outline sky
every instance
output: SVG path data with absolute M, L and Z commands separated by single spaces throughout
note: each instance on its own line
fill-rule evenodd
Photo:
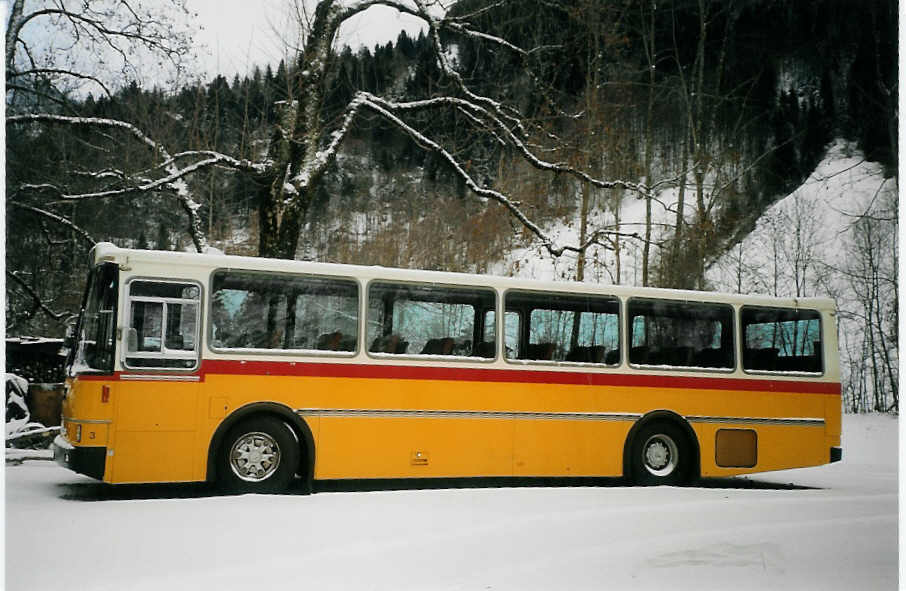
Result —
M 293 3 L 288 0 L 189 0 L 186 5 L 190 11 L 197 13 L 202 29 L 196 37 L 199 53 L 199 71 L 208 79 L 219 73 L 229 78 L 236 74 L 242 75 L 250 73 L 255 66 L 275 65 L 282 59 L 293 53 L 293 48 L 285 40 L 293 39 L 294 22 Z M 339 42 L 356 49 L 363 46 L 371 47 L 396 39 L 402 29 L 415 37 L 424 27 L 422 21 L 386 7 L 373 7 L 344 24 L 340 31 Z
M 296 5 L 314 6 L 318 0 L 185 0 L 188 15 L 173 11 L 162 0 L 150 0 L 143 5 L 147 13 L 164 20 L 171 19 L 170 27 L 178 31 L 194 31 L 195 44 L 185 75 L 210 81 L 218 73 L 230 79 L 235 75 L 244 76 L 252 73 L 255 67 L 276 66 L 280 60 L 294 57 L 302 40 L 296 12 Z M 160 56 L 141 50 L 128 52 L 129 67 L 121 69 L 120 58 L 103 44 L 92 43 L 86 37 L 74 46 L 71 28 L 66 22 L 50 17 L 42 17 L 29 22 L 21 34 L 39 62 L 49 56 L 56 66 L 94 74 L 113 90 L 133 80 L 147 88 L 154 86 L 167 89 L 186 83 Z M 394 41 L 402 29 L 414 37 L 426 27 L 421 20 L 384 6 L 374 6 L 350 19 L 341 26 L 336 43 L 356 49 Z M 99 94 L 100 89 L 93 81 L 71 79 L 67 90 L 76 95 Z M 432 10 L 443 13 L 443 1 L 435 0 L 428 3 Z M 9 7 L 0 0 L 5 23 Z

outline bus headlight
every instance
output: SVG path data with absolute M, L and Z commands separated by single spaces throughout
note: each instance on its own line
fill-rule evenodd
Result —
M 81 441 L 82 427 L 81 423 L 76 425 L 75 436 L 75 442 L 77 443 Z

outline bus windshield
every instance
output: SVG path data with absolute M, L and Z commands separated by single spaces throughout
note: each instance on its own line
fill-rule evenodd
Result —
M 116 318 L 117 287 L 118 267 L 112 263 L 106 263 L 96 267 L 90 274 L 85 298 L 77 327 L 75 352 L 69 370 L 70 375 L 86 372 L 103 372 L 112 373 L 114 368 L 114 354 Z

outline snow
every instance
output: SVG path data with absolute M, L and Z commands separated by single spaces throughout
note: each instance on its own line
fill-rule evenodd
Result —
M 6 439 L 16 438 L 30 433 L 35 429 L 44 428 L 42 424 L 30 421 L 30 414 L 25 400 L 29 387 L 26 379 L 12 373 L 5 373 L 6 393 L 6 411 L 9 415 L 11 410 L 15 410 L 19 418 L 8 419 L 6 423 Z
M 898 187 L 893 179 L 885 178 L 881 164 L 864 160 L 863 155 L 848 142 L 838 140 L 830 146 L 826 155 L 803 185 L 770 207 L 759 219 L 754 230 L 738 245 L 727 253 L 709 270 L 708 277 L 721 291 L 736 291 L 739 269 L 739 251 L 744 252 L 744 266 L 741 271 L 744 290 L 771 295 L 811 296 L 822 290 L 846 291 L 842 285 L 846 282 L 840 277 L 820 277 L 821 270 L 837 271 L 850 253 L 848 240 L 860 215 L 867 212 L 877 215 L 881 214 L 883 198 L 896 193 Z M 804 293 L 790 293 L 796 288 L 796 272 L 804 276 L 798 283 L 804 283 Z M 778 294 L 773 282 L 775 269 L 780 278 Z M 845 301 L 853 299 L 852 294 L 840 294 Z M 796 244 L 797 233 L 806 237 Z
M 854 221 L 870 207 L 880 216 L 885 194 L 896 194 L 897 186 L 893 179 L 885 179 L 881 164 L 868 161 L 849 141 L 837 140 L 829 145 L 826 155 L 803 185 L 767 210 L 742 245 L 745 261 L 742 292 L 775 295 L 795 295 L 794 269 L 778 268 L 779 290 L 773 286 L 774 250 L 782 260 L 794 259 L 794 226 L 809 237 L 806 252 L 805 292 L 797 295 L 832 295 L 841 300 L 852 300 L 853 296 L 845 291 L 838 276 L 829 287 L 825 276 L 818 273 L 839 265 L 846 258 Z M 551 257 L 538 239 L 529 245 L 513 248 L 504 258 L 489 267 L 492 274 L 547 280 L 575 279 L 576 254 L 568 251 L 558 258 Z M 642 285 L 642 240 L 624 236 L 620 238 L 621 254 L 620 277 L 616 276 L 615 256 L 612 250 L 593 245 L 587 252 L 585 281 L 597 283 L 618 283 L 626 285 Z M 589 212 L 588 233 L 605 229 L 644 236 L 645 201 L 633 190 L 625 190 L 618 206 L 603 193 L 595 195 Z M 678 194 L 676 186 L 661 190 L 652 202 L 652 224 L 654 241 L 671 233 L 675 223 Z M 736 292 L 739 252 L 738 244 L 708 269 L 707 279 L 717 291 Z M 579 244 L 579 216 L 577 211 L 572 219 L 556 219 L 542 225 L 542 232 L 556 245 Z M 694 217 L 694 204 L 687 194 L 683 215 L 688 224 Z M 614 207 L 619 207 L 619 228 L 615 224 Z M 656 246 L 651 251 L 653 258 L 661 254 Z
M 692 488 L 641 488 L 620 486 L 609 480 L 594 486 L 525 486 L 464 488 L 465 484 L 408 491 L 338 484 L 314 495 L 221 496 L 194 485 L 106 486 L 24 453 L 6 469 L 7 530 L 6 581 L 9 590 L 54 588 L 65 585 L 81 589 L 269 589 L 287 585 L 327 589 L 854 589 L 894 589 L 897 584 L 897 418 L 884 415 L 846 415 L 843 424 L 844 461 L 826 466 L 708 482 Z
M 862 216 L 872 221 L 874 253 L 871 258 L 880 277 L 878 299 L 884 307 L 878 317 L 891 314 L 896 305 L 895 286 L 882 278 L 895 278 L 897 261 L 896 224 L 897 182 L 885 176 L 880 163 L 866 161 L 862 153 L 848 142 L 838 140 L 830 145 L 826 155 L 806 181 L 794 191 L 774 204 L 759 218 L 753 231 L 726 253 L 708 270 L 707 277 L 717 290 L 785 296 L 829 296 L 836 300 L 839 322 L 839 344 L 845 393 L 857 391 L 863 367 L 869 367 L 869 357 L 865 356 L 864 300 L 869 289 L 868 274 L 861 268 L 867 256 L 862 242 L 865 238 Z M 886 350 L 896 367 L 897 348 L 891 347 Z M 889 389 L 880 382 L 871 388 L 885 392 Z M 887 319 L 884 327 L 895 334 Z

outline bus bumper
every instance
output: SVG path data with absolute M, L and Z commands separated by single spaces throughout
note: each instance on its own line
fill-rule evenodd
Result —
M 106 457 L 106 447 L 74 447 L 61 435 L 57 435 L 52 445 L 54 461 L 63 466 L 73 471 L 103 481 Z
M 841 461 L 842 457 L 842 447 L 830 447 L 830 463 Z

